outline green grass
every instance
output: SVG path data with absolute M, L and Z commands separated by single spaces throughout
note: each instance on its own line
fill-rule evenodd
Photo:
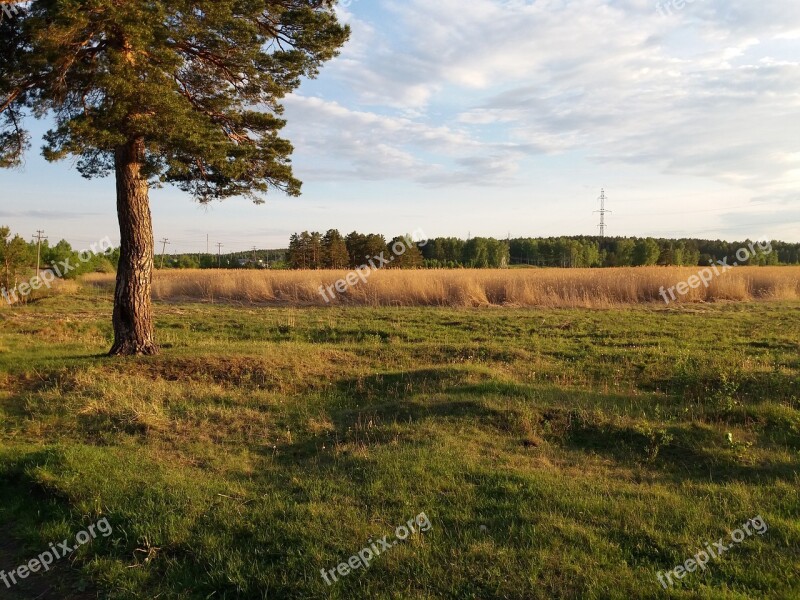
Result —
M 52 298 L 0 314 L 0 530 L 14 545 L 0 565 L 10 569 L 105 516 L 115 532 L 80 549 L 67 582 L 100 598 L 321 598 L 629 599 L 634 598 L 800 598 L 800 303 L 704 304 L 676 309 L 643 306 L 618 310 L 452 309 L 277 309 L 164 303 L 157 305 L 160 357 L 120 360 L 101 356 L 110 345 L 110 300 L 104 296 Z M 424 510 L 433 526 L 328 588 L 319 569 L 330 569 Z M 758 514 L 770 525 L 766 534 L 749 538 L 666 592 L 655 579 Z

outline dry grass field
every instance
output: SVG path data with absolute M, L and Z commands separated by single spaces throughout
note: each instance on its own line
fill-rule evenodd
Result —
M 611 269 L 556 269 L 380 271 L 373 273 L 365 284 L 360 281 L 344 294 L 336 294 L 331 303 L 364 306 L 425 306 L 478 307 L 487 306 L 592 308 L 664 301 L 659 292 L 686 281 L 702 269 L 698 267 L 643 267 Z M 348 274 L 340 271 L 234 271 L 184 270 L 155 272 L 153 289 L 155 299 L 163 301 L 180 301 L 191 300 L 284 305 L 326 305 L 319 291 L 320 286 L 330 286 Z M 682 302 L 744 301 L 757 300 L 794 300 L 800 298 L 800 267 L 739 267 L 715 277 L 708 288 L 701 286 L 678 299 Z M 106 290 L 113 288 L 114 276 L 97 274 L 84 277 L 84 283 Z

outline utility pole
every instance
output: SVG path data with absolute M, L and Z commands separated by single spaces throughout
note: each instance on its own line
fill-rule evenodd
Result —
M 45 231 L 41 230 L 37 230 L 37 233 L 33 236 L 37 241 L 37 265 L 36 272 L 37 278 L 40 277 L 40 270 L 41 248 L 41 241 L 49 239 L 43 235 Z
M 162 252 L 160 264 L 160 269 L 163 269 L 164 263 L 166 245 L 170 244 L 169 239 L 165 238 L 161 240 L 161 242 L 163 244 L 162 248 Z
M 218 249 L 218 268 L 221 268 L 221 249 L 224 245 L 221 243 L 217 243 Z
M 599 225 L 599 233 L 601 238 L 605 238 L 606 231 L 605 214 L 613 214 L 613 212 L 606 209 L 605 205 L 607 198 L 604 189 L 601 189 L 601 195 L 599 199 L 601 203 L 601 211 L 594 211 L 595 213 L 599 213 L 601 217 L 601 221 Z
M 256 267 L 257 263 L 257 254 L 256 256 L 257 251 L 257 247 L 255 246 L 254 245 L 252 249 L 253 253 L 253 266 Z

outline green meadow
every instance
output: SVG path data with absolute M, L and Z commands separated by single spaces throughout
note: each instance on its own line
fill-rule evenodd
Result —
M 105 517 L 113 528 L 44 573 L 35 573 L 9 590 L 0 582 L 0 598 L 127 599 L 491 599 L 800 598 L 800 302 L 702 304 L 669 308 L 655 304 L 616 309 L 285 308 L 175 303 L 156 304 L 159 357 L 115 360 L 104 356 L 111 343 L 111 296 L 84 294 L 49 298 L 0 312 L 0 568 L 9 571 Z M 758 515 L 769 528 L 763 535 L 750 535 L 723 555 L 664 589 L 657 578 Z M 424 511 L 431 525 L 328 586 L 321 575 Z

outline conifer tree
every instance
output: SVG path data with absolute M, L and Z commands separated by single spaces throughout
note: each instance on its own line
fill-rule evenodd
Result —
M 322 242 L 323 248 L 323 268 L 328 269 L 338 270 L 347 268 L 349 263 L 349 255 L 347 246 L 345 240 L 338 230 L 332 229 L 327 232 L 324 237 Z
M 75 157 L 78 170 L 86 178 L 114 175 L 121 244 L 113 317 L 115 339 L 111 354 L 156 354 L 151 305 L 151 282 L 154 248 L 148 189 L 161 184 L 173 184 L 203 203 L 234 196 L 247 196 L 260 203 L 270 189 L 298 196 L 301 186 L 291 169 L 292 144 L 278 135 L 283 126 L 281 99 L 298 87 L 303 77 L 314 77 L 323 63 L 335 56 L 350 32 L 337 19 L 330 0 L 77 0 L 35 0 L 18 6 L 13 17 L 0 20 L 0 167 L 18 166 L 31 141 L 22 121 L 29 115 L 52 118 L 55 126 L 45 135 L 44 157 L 51 161 Z

